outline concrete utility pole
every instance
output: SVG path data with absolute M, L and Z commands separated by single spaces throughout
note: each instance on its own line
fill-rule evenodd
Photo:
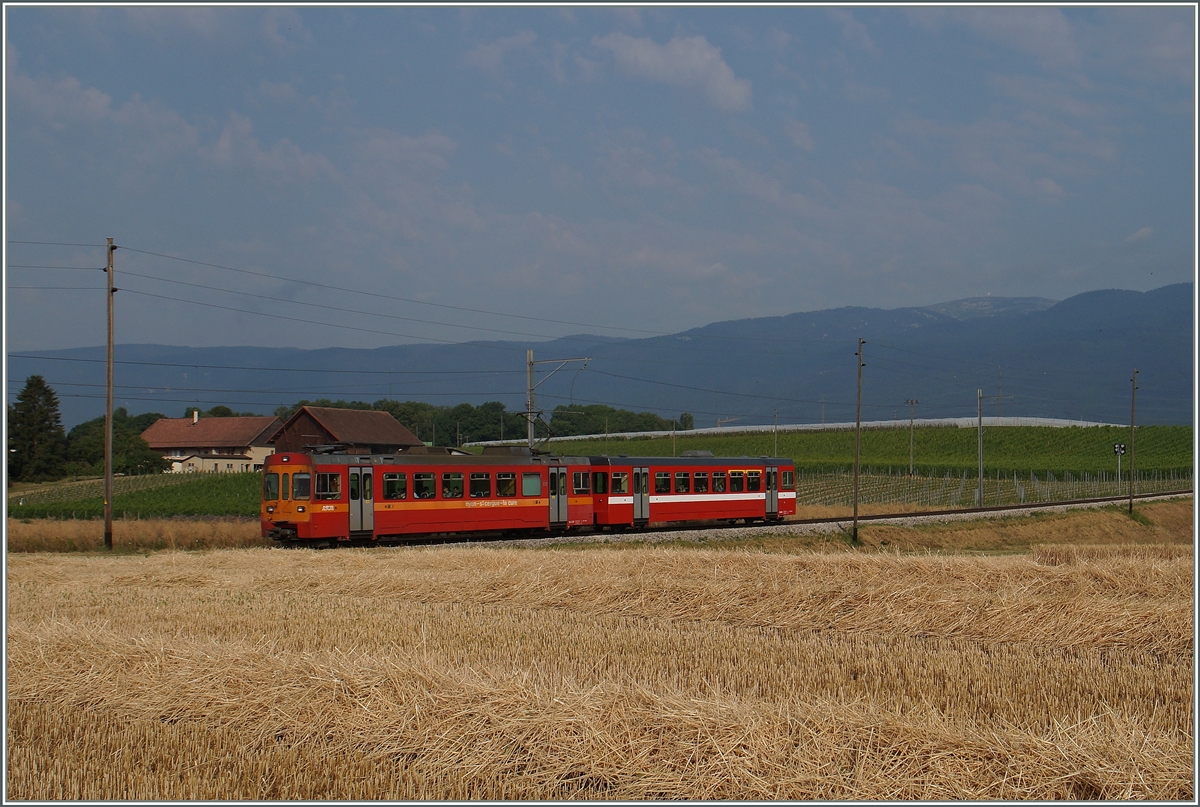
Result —
M 982 409 L 984 397 L 991 399 L 1011 399 L 1013 396 L 983 396 L 981 388 L 977 392 L 978 416 L 978 488 L 976 494 L 976 507 L 983 507 L 983 426 L 982 422 L 983 418 Z
M 863 347 L 865 340 L 859 338 L 858 343 L 859 350 L 856 354 L 858 361 L 858 384 L 856 418 L 853 508 L 852 542 L 857 545 L 858 541 L 857 525 L 858 521 L 859 479 L 860 455 L 861 413 L 862 382 L 863 354 Z
M 1138 371 L 1135 367 L 1133 372 L 1132 385 L 1131 419 L 1130 430 L 1130 462 L 1129 485 L 1130 496 L 1129 501 L 1129 513 L 1133 514 L 1133 502 L 1135 490 L 1135 430 L 1136 408 L 1136 392 L 1138 388 L 1136 382 Z
M 535 396 L 535 390 L 537 386 L 543 383 L 566 364 L 572 362 L 584 362 L 586 368 L 586 362 L 591 361 L 590 357 L 535 361 L 533 357 L 533 349 L 528 349 L 527 354 L 527 407 L 526 411 L 528 448 L 532 451 L 534 444 L 534 421 L 536 413 Z M 558 363 L 559 365 L 535 385 L 534 381 L 534 364 Z
M 920 401 L 916 399 L 908 399 L 904 402 L 910 406 L 910 456 L 909 475 L 911 478 L 914 474 L 913 443 L 914 409 L 915 405 Z
M 114 295 L 117 290 L 114 286 L 114 254 L 116 247 L 113 243 L 113 238 L 109 237 L 107 241 L 107 353 L 104 482 L 104 545 L 107 550 L 113 549 L 112 518 L 113 480 L 113 462 L 112 458 L 113 440 L 113 404 L 114 330 Z

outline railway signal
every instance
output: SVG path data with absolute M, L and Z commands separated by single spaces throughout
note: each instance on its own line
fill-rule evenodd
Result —
M 1117 476 L 1118 494 L 1120 489 L 1121 481 L 1121 458 L 1126 452 L 1126 447 L 1124 443 L 1114 444 L 1114 453 L 1116 454 L 1118 462 Z

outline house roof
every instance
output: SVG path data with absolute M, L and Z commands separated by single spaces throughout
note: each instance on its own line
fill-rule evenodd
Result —
M 303 406 L 269 436 L 272 442 L 305 411 L 324 428 L 335 441 L 352 445 L 392 445 L 397 446 L 422 445 L 422 442 L 388 412 L 375 410 L 358 410 L 324 407 Z
M 281 422 L 278 417 L 270 416 L 200 418 L 196 423 L 190 418 L 161 418 L 145 430 L 141 435 L 152 449 L 186 448 L 201 449 L 212 447 L 232 447 L 267 446 L 270 438 Z

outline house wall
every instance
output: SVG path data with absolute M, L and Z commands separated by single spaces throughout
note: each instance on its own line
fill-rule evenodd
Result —
M 302 452 L 306 445 L 319 445 L 333 442 L 331 435 L 314 418 L 302 409 L 298 416 L 280 432 L 274 443 L 274 451 L 279 453 Z

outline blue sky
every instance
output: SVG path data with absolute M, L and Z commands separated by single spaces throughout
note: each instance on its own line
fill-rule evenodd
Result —
M 387 8 L 6 7 L 6 329 L 10 352 L 102 344 L 105 332 L 103 272 L 23 266 L 103 267 L 104 249 L 12 242 L 116 243 L 118 343 L 347 347 L 591 332 L 623 337 L 677 331 L 714 321 L 856 305 L 892 308 L 984 295 L 1062 297 L 1100 288 L 1150 289 L 1194 278 L 1195 10 L 1189 6 L 1146 8 Z

